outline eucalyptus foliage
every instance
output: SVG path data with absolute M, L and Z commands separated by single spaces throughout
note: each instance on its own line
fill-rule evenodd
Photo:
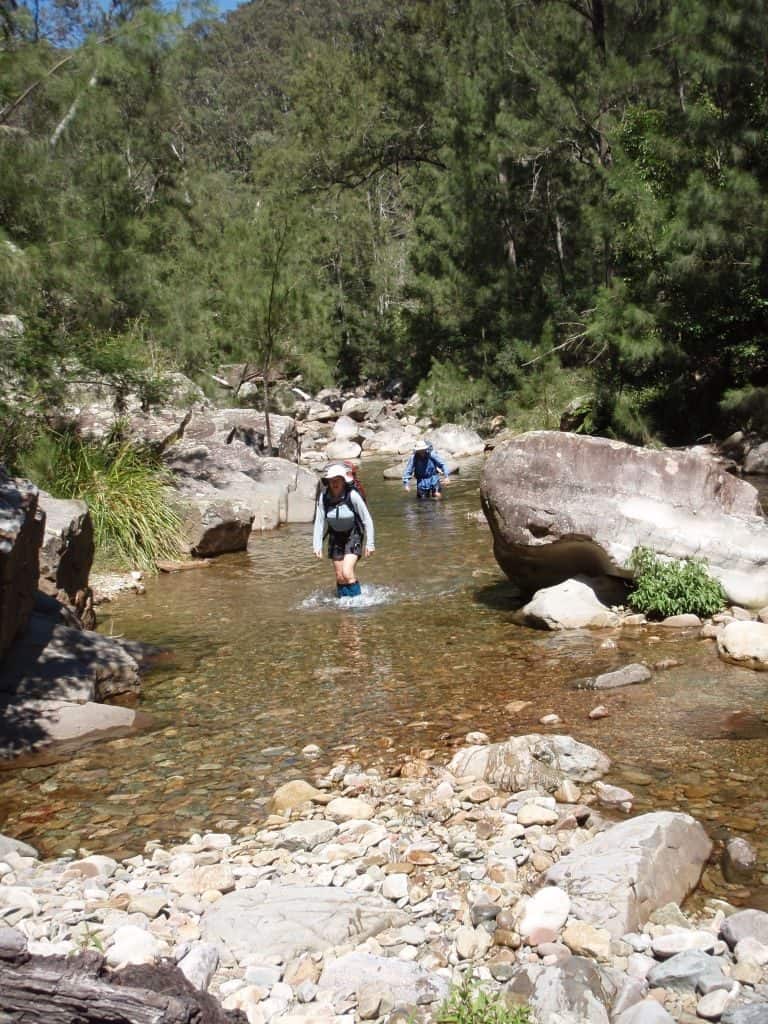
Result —
M 201 8 L 185 21 L 154 0 L 64 4 L 4 5 L 0 37 L 0 313 L 18 314 L 29 327 L 11 357 L 0 350 L 0 370 L 19 377 L 23 390 L 53 403 L 62 365 L 74 354 L 95 367 L 107 342 L 132 351 L 139 336 L 155 366 L 199 375 L 221 363 L 239 361 L 302 373 L 308 386 L 374 379 L 433 395 L 435 412 L 474 421 L 509 409 L 519 422 L 552 425 L 571 398 L 585 397 L 584 430 L 638 441 L 687 442 L 708 431 L 761 426 L 768 375 L 768 19 L 759 0 L 606 1 L 510 0 L 312 0 L 299 6 L 275 0 L 243 5 L 218 20 Z

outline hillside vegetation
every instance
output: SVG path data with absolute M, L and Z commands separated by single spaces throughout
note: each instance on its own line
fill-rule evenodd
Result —
M 373 380 L 428 391 L 435 415 L 474 422 L 502 414 L 513 427 L 555 426 L 570 402 L 578 429 L 641 441 L 689 442 L 704 433 L 764 424 L 768 381 L 766 240 L 768 221 L 768 18 L 756 0 L 569 0 L 253 0 L 218 20 L 201 8 L 171 16 L 152 1 L 117 0 L 105 5 L 0 2 L 0 313 L 19 316 L 25 331 L 8 330 L 0 348 L 0 376 L 14 385 L 0 397 L 4 458 L 13 461 L 32 435 L 20 409 L 51 410 L 68 375 L 94 372 L 149 382 L 176 368 L 201 381 L 204 369 L 244 360 L 301 374 L 306 388 Z

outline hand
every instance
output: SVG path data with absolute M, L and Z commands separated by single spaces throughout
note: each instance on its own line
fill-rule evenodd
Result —
M 365 550 L 365 556 L 368 557 L 374 553 L 375 549 L 376 548 L 372 548 L 366 547 Z
M 315 551 L 314 553 L 315 557 L 319 559 L 322 558 L 322 552 L 320 551 Z
M 404 485 L 404 490 L 407 492 L 411 491 L 410 490 L 410 486 L 407 484 Z

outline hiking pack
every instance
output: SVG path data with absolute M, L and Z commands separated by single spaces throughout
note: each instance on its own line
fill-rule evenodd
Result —
M 354 463 L 345 460 L 342 464 L 347 468 L 351 479 L 346 484 L 344 493 L 339 502 L 332 502 L 328 488 L 324 487 L 322 492 L 324 513 L 326 518 L 331 508 L 338 504 L 343 503 L 352 511 L 356 527 L 363 533 L 364 525 L 352 502 L 350 495 L 351 491 L 356 491 L 367 506 L 367 500 L 365 490 L 358 476 L 358 468 Z

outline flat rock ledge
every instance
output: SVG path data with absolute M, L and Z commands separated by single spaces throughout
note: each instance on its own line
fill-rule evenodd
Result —
M 678 906 L 699 879 L 710 843 L 694 819 L 670 811 L 648 814 L 613 825 L 599 816 L 595 787 L 566 778 L 554 794 L 536 785 L 518 792 L 417 759 L 403 765 L 398 779 L 345 763 L 311 782 L 296 779 L 279 788 L 271 805 L 281 811 L 242 829 L 240 835 L 210 832 L 169 847 L 150 841 L 142 853 L 119 861 L 83 850 L 54 861 L 40 861 L 30 847 L 0 838 L 0 987 L 10 1021 L 26 1019 L 7 993 L 28 992 L 41 974 L 47 979 L 82 950 L 98 950 L 107 973 L 139 965 L 174 965 L 196 991 L 213 995 L 224 1012 L 252 1024 L 345 1024 L 434 1020 L 449 991 L 470 973 L 490 995 L 531 1006 L 538 1024 L 690 1024 L 701 1019 L 743 1024 L 768 1021 L 768 914 L 711 899 L 693 915 Z M 604 897 L 587 897 L 584 887 L 590 875 L 604 886 Z M 42 1019 L 58 1019 L 42 1001 L 36 1005 Z M 594 911 L 601 898 L 612 909 L 608 916 Z

